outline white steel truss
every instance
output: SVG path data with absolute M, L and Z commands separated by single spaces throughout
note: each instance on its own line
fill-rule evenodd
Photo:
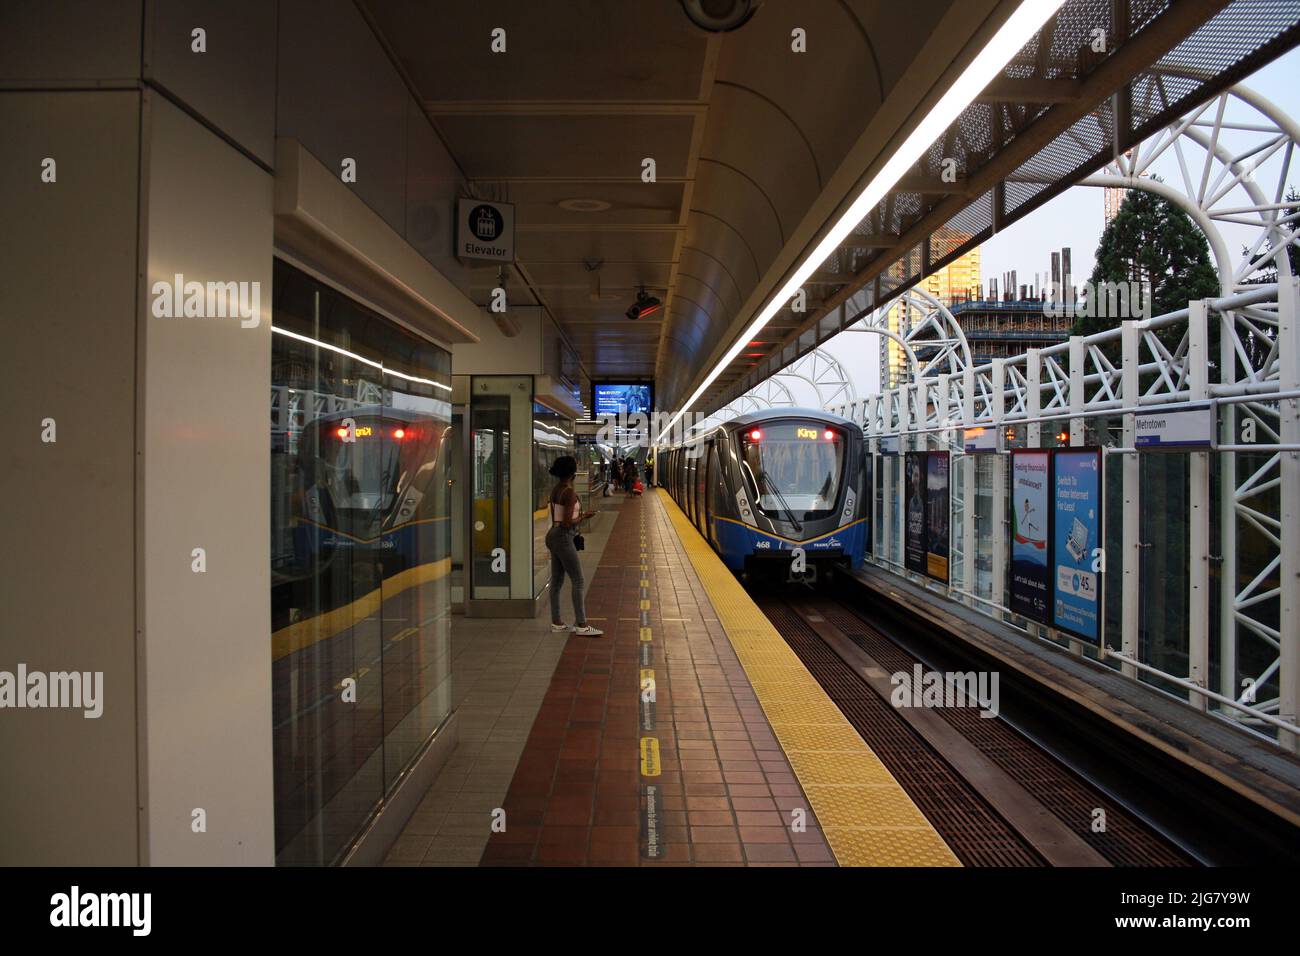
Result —
M 1300 346 L 1294 252 L 1300 249 L 1300 202 L 1289 198 L 1300 125 L 1251 89 L 1236 86 L 1193 110 L 1080 185 L 1153 191 L 1185 211 L 1205 233 L 1220 281 L 1219 296 L 1149 320 L 1125 320 L 1120 327 L 972 368 L 967 340 L 950 311 L 920 288 L 910 289 L 851 328 L 889 336 L 902 344 L 912 361 L 903 384 L 878 394 L 822 404 L 862 424 L 874 456 L 879 503 L 871 560 L 903 574 L 901 485 L 882 452 L 947 448 L 953 452 L 952 596 L 1003 620 L 1087 654 L 1081 643 L 1016 618 L 1006 607 L 1006 453 L 989 455 L 987 483 L 992 505 L 986 594 L 977 593 L 976 464 L 956 443 L 964 427 L 1010 429 L 1023 448 L 1086 444 L 1090 425 L 1110 456 L 1121 456 L 1119 487 L 1107 490 L 1109 501 L 1122 503 L 1121 571 L 1108 584 L 1120 588 L 1120 633 L 1106 633 L 1101 658 L 1114 658 L 1123 674 L 1181 692 L 1190 705 L 1271 737 L 1287 750 L 1300 750 Z M 1143 580 L 1142 470 L 1135 442 L 1137 412 L 1173 409 L 1192 400 L 1215 409 L 1218 433 L 1215 448 L 1188 452 L 1186 672 L 1154 664 L 1140 639 L 1144 601 L 1161 601 L 1159 581 Z M 1179 176 L 1163 182 L 1148 175 L 1162 157 L 1176 161 Z M 901 329 L 888 329 L 888 310 L 907 302 Z M 1217 602 L 1211 600 L 1212 566 L 1218 569 Z M 1217 645 L 1217 680 L 1212 682 L 1211 650 Z M 1121 423 L 1116 437 L 1105 428 L 1105 420 Z M 1163 96 L 1163 84 L 1155 83 L 1146 95 Z M 1248 539 L 1253 563 L 1243 562 Z

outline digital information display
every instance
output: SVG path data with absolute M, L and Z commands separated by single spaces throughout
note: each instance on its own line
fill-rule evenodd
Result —
M 598 418 L 623 414 L 647 413 L 651 411 L 651 386 L 647 384 L 637 384 L 595 383 L 593 387 L 593 413 Z

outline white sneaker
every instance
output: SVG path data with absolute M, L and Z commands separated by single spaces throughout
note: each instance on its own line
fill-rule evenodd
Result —
M 573 630 L 574 635 L 593 637 L 598 636 L 602 636 L 604 632 L 590 625 L 584 625 L 579 627 L 575 627 Z
M 569 625 L 563 623 L 559 624 L 552 623 L 550 626 L 552 632 L 561 632 L 569 630 Z

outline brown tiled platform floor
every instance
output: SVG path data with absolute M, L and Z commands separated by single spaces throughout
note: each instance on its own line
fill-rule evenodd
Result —
M 492 833 L 480 863 L 489 865 L 835 865 L 832 854 L 700 582 L 655 495 L 624 504 L 589 588 L 587 616 L 606 631 L 601 639 L 569 636 L 503 802 L 505 830 Z M 643 750 L 657 743 L 658 764 L 643 765 Z

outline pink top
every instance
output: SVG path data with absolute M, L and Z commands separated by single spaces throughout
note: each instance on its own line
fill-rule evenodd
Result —
M 559 524 L 565 520 L 564 509 L 564 505 L 557 503 L 552 503 L 551 507 L 552 519 L 554 523 Z M 568 519 L 570 522 L 577 521 L 580 513 L 580 503 L 575 495 L 571 508 L 571 514 Z

